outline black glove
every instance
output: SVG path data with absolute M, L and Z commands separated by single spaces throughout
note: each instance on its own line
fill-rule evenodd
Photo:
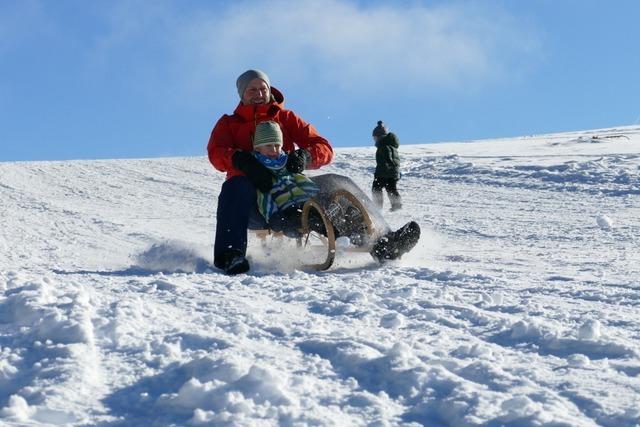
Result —
M 232 162 L 233 166 L 242 171 L 256 188 L 265 194 L 270 191 L 273 184 L 272 180 L 273 176 L 267 167 L 262 164 L 250 153 L 246 151 L 236 151 L 232 157 Z
M 307 150 L 303 149 L 298 149 L 288 154 L 288 157 L 286 167 L 289 172 L 294 173 L 301 173 L 305 168 L 307 164 L 311 159 L 311 155 Z

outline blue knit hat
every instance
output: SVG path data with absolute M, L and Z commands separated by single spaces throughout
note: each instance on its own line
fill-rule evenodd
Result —
M 250 69 L 241 74 L 238 78 L 236 82 L 238 93 L 241 99 L 243 96 L 247 86 L 253 79 L 258 78 L 264 81 L 270 89 L 271 87 L 270 81 L 268 76 L 263 71 L 255 69 Z

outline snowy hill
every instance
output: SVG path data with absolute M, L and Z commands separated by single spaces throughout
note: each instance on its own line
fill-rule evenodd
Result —
M 379 267 L 366 255 L 337 258 L 336 266 L 326 272 L 299 271 L 289 260 L 289 245 L 274 242 L 266 249 L 253 240 L 249 250 L 253 268 L 249 274 L 231 277 L 206 269 L 211 256 L 217 196 L 224 174 L 216 173 L 204 157 L 136 160 L 0 163 L 0 425 L 355 425 L 519 425 L 635 426 L 640 418 L 640 127 L 621 128 L 466 143 L 402 146 L 403 178 L 400 184 L 405 210 L 385 214 L 393 227 L 415 218 L 423 228 L 423 238 L 416 249 L 399 262 Z M 368 193 L 374 166 L 374 148 L 338 149 L 334 163 L 322 171 L 349 175 Z

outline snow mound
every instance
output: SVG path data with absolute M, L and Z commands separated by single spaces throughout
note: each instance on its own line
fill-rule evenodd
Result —
M 185 243 L 177 241 L 165 241 L 152 244 L 149 248 L 134 256 L 135 262 L 132 268 L 138 268 L 146 271 L 153 272 L 176 273 L 174 272 L 193 273 L 201 273 L 208 270 L 210 263 L 193 249 Z

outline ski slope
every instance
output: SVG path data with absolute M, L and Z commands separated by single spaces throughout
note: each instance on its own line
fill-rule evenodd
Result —
M 338 256 L 335 266 L 327 272 L 300 271 L 293 260 L 296 248 L 290 242 L 250 243 L 251 272 L 231 278 L 210 269 L 217 197 L 224 175 L 215 171 L 204 157 L 125 160 L 0 163 L 0 426 L 322 425 L 326 426 L 405 425 L 453 426 L 498 425 L 636 426 L 640 419 L 640 126 L 462 143 L 401 146 L 403 177 L 399 184 L 404 210 L 384 215 L 394 228 L 414 218 L 424 230 L 418 248 L 399 261 L 378 267 L 368 255 Z M 374 148 L 337 149 L 334 163 L 320 171 L 349 175 L 368 193 L 375 164 Z

